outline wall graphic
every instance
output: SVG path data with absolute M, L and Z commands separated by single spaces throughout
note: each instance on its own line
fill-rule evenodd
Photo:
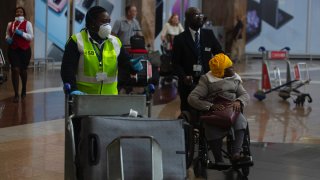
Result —
M 61 61 L 62 59 L 65 44 L 69 36 L 67 33 L 67 22 L 68 0 L 36 0 L 35 3 L 35 58 L 41 58 L 45 57 L 45 49 L 44 42 L 45 44 L 46 21 L 46 3 L 48 3 L 48 18 L 47 25 L 48 33 L 47 56 L 52 57 L 57 61 Z M 75 13 L 73 23 L 74 28 L 73 33 L 77 33 L 78 32 L 85 27 L 85 15 L 88 9 L 98 4 L 106 9 L 111 16 L 112 21 L 111 24 L 117 19 L 121 17 L 122 10 L 123 6 L 123 0 L 119 1 L 119 0 L 74 0 Z M 117 2 L 117 6 L 113 5 Z
M 292 54 L 306 54 L 304 53 L 320 54 L 319 46 L 320 38 L 319 33 L 320 22 L 314 17 L 319 17 L 320 7 L 320 1 L 310 0 L 259 0 L 247 0 L 247 24 L 246 35 L 247 39 L 246 50 L 247 53 L 258 53 L 258 47 L 263 46 L 268 50 L 278 50 L 286 46 L 290 46 Z M 311 13 L 310 20 L 310 24 L 308 24 L 308 13 Z M 308 7 L 312 7 L 310 11 Z M 313 4 L 310 6 L 309 2 Z M 307 38 L 309 34 L 310 38 Z

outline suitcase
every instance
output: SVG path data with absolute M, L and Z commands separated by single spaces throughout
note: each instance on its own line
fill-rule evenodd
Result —
M 136 34 L 137 35 L 132 36 L 130 39 L 131 50 L 132 49 L 145 49 L 145 41 L 144 37 Z
M 172 76 L 174 71 L 172 60 L 172 57 L 168 55 L 163 54 L 160 58 L 161 62 L 160 67 L 160 76 Z
M 149 136 L 121 136 L 116 139 L 110 143 L 107 147 L 107 175 L 108 175 L 107 179 L 129 179 L 124 172 L 124 165 L 127 160 L 124 158 L 126 154 L 124 154 L 125 142 L 126 141 L 134 139 L 147 140 L 146 144 L 145 142 L 146 147 L 139 146 L 142 151 L 149 148 L 150 152 L 151 158 L 149 162 L 144 163 L 150 167 L 152 172 L 150 177 L 145 176 L 144 179 L 157 180 L 163 180 L 163 174 L 162 151 L 159 144 L 153 137 Z M 139 152 L 139 149 L 135 149 L 135 150 Z M 149 157 L 148 155 L 143 157 Z M 141 158 L 140 160 L 139 162 L 141 162 Z
M 102 116 L 89 116 L 81 118 L 81 131 L 80 135 L 81 139 L 78 148 L 79 152 L 77 168 L 78 179 L 93 179 L 98 180 L 107 179 L 107 146 L 116 139 L 122 136 L 151 136 L 158 142 L 162 151 L 163 171 L 163 179 L 170 179 L 174 180 L 181 179 L 186 179 L 185 148 L 183 124 L 183 120 L 164 120 L 145 118 L 113 117 Z M 125 141 L 122 148 L 123 160 L 123 168 L 125 179 L 152 179 L 152 167 L 150 164 L 150 145 L 146 144 L 146 142 L 138 139 L 134 139 L 129 141 Z

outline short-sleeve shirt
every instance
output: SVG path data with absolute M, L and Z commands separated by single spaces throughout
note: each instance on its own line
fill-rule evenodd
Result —
M 142 33 L 141 30 L 141 28 L 138 21 L 135 19 L 134 19 L 131 21 L 130 21 L 124 17 L 120 18 L 122 19 L 116 21 L 113 26 L 112 31 L 121 41 L 123 45 L 130 45 L 130 38 L 134 35 L 139 32 Z

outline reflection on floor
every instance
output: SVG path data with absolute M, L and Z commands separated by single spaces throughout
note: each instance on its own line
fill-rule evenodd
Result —
M 275 92 L 268 94 L 266 99 L 262 101 L 256 100 L 253 95 L 259 87 L 261 75 L 260 71 L 261 61 L 249 61 L 249 62 L 236 65 L 237 71 L 243 78 L 245 87 L 251 96 L 251 102 L 245 110 L 245 114 L 249 122 L 255 166 L 250 171 L 249 179 L 293 179 L 314 180 L 320 178 L 318 170 L 320 166 L 320 123 L 319 119 L 320 111 L 320 97 L 318 92 L 320 79 L 319 73 L 320 67 L 320 62 L 308 62 L 310 67 L 310 74 L 312 78 L 311 84 L 300 89 L 311 94 L 313 99 L 312 103 L 306 102 L 304 107 L 296 107 L 291 98 L 286 101 L 282 100 Z M 64 141 L 64 96 L 60 78 L 59 69 L 51 68 L 43 69 L 29 69 L 27 96 L 23 102 L 13 103 L 12 98 L 13 94 L 10 80 L 0 85 L 0 179 L 42 179 L 63 179 Z M 160 118 L 173 119 L 179 115 L 179 98 L 175 86 L 171 84 L 167 84 L 158 89 L 154 95 L 153 101 L 152 116 Z M 233 172 L 223 172 L 208 170 L 209 179 L 242 179 Z

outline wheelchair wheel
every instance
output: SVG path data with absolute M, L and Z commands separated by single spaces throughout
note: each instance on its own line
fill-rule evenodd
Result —
M 186 168 L 188 169 L 191 165 L 193 161 L 194 157 L 195 141 L 195 135 L 193 127 L 190 123 L 190 120 L 191 116 L 189 112 L 182 112 L 180 116 L 177 118 L 182 119 L 183 119 L 187 122 L 184 126 L 185 137 L 185 141 L 186 157 Z
M 247 156 L 251 156 L 250 143 L 250 135 L 249 126 L 247 126 L 245 133 L 245 134 L 242 147 L 243 151 L 243 154 Z M 254 165 L 253 164 L 252 160 L 251 163 L 247 166 L 241 168 L 242 172 L 242 174 L 245 178 L 246 177 L 249 175 L 250 171 L 250 166 Z
M 198 148 L 198 152 L 197 157 L 194 161 L 193 163 L 194 173 L 196 177 L 208 178 L 207 177 L 207 170 L 208 152 L 208 146 L 203 134 L 199 134 Z
M 250 145 L 250 133 L 248 125 L 245 131 L 245 134 L 242 147 L 243 151 L 243 154 L 249 156 L 251 156 Z
M 242 174 L 245 178 L 246 177 L 249 175 L 250 169 L 249 167 L 243 167 L 241 168 L 242 172 Z
M 250 140 L 249 127 L 247 126 L 244 137 L 242 146 L 242 150 L 241 154 L 245 156 L 251 156 L 250 145 Z M 242 163 L 238 164 L 234 164 L 233 163 L 230 158 L 230 163 L 231 162 L 233 165 L 233 168 L 238 171 L 238 170 L 241 171 L 243 176 L 246 177 L 249 175 L 250 170 L 250 166 L 252 166 L 253 165 L 252 158 L 250 162 L 245 162 L 243 165 Z M 234 139 L 234 137 L 233 133 L 230 133 L 227 137 L 227 151 L 229 155 L 229 159 L 230 157 L 231 159 L 232 150 L 232 143 Z
M 200 178 L 205 178 L 205 179 L 207 178 L 207 174 L 206 169 L 207 169 L 206 165 L 202 160 L 200 157 L 197 157 L 194 161 L 193 165 L 193 169 L 194 171 L 195 177 Z

